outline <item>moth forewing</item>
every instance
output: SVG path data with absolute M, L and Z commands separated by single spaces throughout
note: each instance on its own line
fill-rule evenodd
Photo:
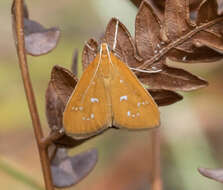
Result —
M 112 106 L 113 120 L 113 124 L 117 126 L 126 128 L 131 129 L 143 129 L 155 127 L 159 126 L 160 118 L 160 114 L 157 106 L 153 99 L 148 92 L 142 85 L 135 75 L 128 67 L 128 66 L 111 53 L 111 60 L 113 64 L 113 76 L 115 76 L 111 82 L 111 87 L 110 85 L 111 91 Z
M 92 136 L 110 126 L 112 122 L 111 119 L 111 111 L 109 107 L 104 105 L 109 105 L 108 93 L 104 84 L 104 80 L 103 76 L 101 72 L 101 54 L 98 54 L 92 63 L 87 67 L 69 99 L 65 109 L 63 117 L 63 121 L 65 132 L 69 135 L 73 136 L 75 138 L 85 138 L 89 136 Z

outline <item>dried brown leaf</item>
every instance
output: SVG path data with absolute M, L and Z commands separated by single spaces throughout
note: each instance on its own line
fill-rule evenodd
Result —
M 37 22 L 29 19 L 29 15 L 27 7 L 25 3 L 24 4 L 24 14 L 23 12 L 24 20 L 24 30 L 25 38 L 24 36 L 26 52 L 31 55 L 36 56 L 38 56 L 49 53 L 51 51 L 55 48 L 59 40 L 60 33 L 59 29 L 54 27 L 52 28 L 47 29 Z M 14 1 L 11 8 L 12 12 L 13 24 L 13 30 L 15 34 L 15 14 Z M 15 35 L 15 39 L 16 41 L 16 37 Z
M 62 119 L 65 106 L 64 102 L 59 98 L 53 86 L 51 80 L 46 91 L 46 115 L 49 127 L 51 128 L 52 132 L 55 130 L 61 129 L 63 126 Z M 63 136 L 55 141 L 54 144 L 58 146 L 69 148 L 77 146 L 85 141 L 86 140 L 80 140 L 78 141 L 66 135 Z
M 219 20 L 219 22 L 197 33 L 193 38 L 193 45 L 197 48 L 206 47 L 220 54 L 222 56 L 217 56 L 222 58 L 223 48 L 223 37 L 222 33 L 223 29 L 223 22 Z M 196 22 L 197 26 L 199 26 L 213 22 L 213 20 L 219 19 L 220 17 L 218 13 L 218 5 L 216 0 L 208 1 L 210 0 L 204 0 L 200 5 L 198 8 L 198 14 Z
M 170 90 L 174 90 L 189 91 L 197 89 L 203 87 L 207 86 L 208 83 L 204 80 L 199 77 L 192 74 L 182 69 L 175 68 L 164 65 L 161 72 L 157 73 L 150 74 L 146 73 L 139 73 L 138 76 L 139 80 L 143 83 L 147 85 L 152 88 Z
M 65 106 L 63 102 L 59 98 L 56 93 L 53 87 L 51 82 L 49 82 L 48 87 L 46 91 L 46 115 L 48 122 L 50 128 L 52 129 L 56 128 L 59 129 L 63 127 L 62 120 L 62 116 Z
M 58 42 L 60 34 L 60 32 L 58 28 L 54 28 L 46 29 L 41 25 L 38 23 L 34 21 L 30 20 L 24 18 L 24 22 L 25 40 L 25 44 L 26 52 L 31 55 L 36 56 L 38 56 L 49 53 L 51 51 L 55 48 Z
M 164 12 L 165 17 L 164 28 L 163 32 L 167 33 L 165 35 L 169 38 L 167 39 L 171 41 L 175 40 L 184 35 L 194 28 L 191 23 L 189 13 L 189 1 L 187 0 L 166 0 L 165 3 L 165 14 Z
M 198 170 L 200 173 L 201 174 L 204 176 L 217 181 L 223 183 L 223 169 L 212 169 L 202 168 L 198 168 Z
M 200 4 L 200 6 L 198 8 L 198 14 L 196 22 L 198 26 L 199 25 L 203 23 L 205 23 L 214 19 L 219 16 L 218 15 L 217 11 L 218 7 L 216 0 L 203 0 Z
M 163 16 L 164 12 L 164 1 L 162 0 L 147 0 L 147 3 L 151 6 L 158 17 L 162 20 L 164 15 Z M 140 5 L 142 1 L 143 0 L 130 0 L 136 7 L 140 7 Z
M 86 42 L 84 48 L 83 47 L 82 58 L 82 63 L 83 71 L 85 70 L 88 65 L 89 64 L 93 61 L 97 53 L 98 45 L 97 41 L 91 38 L 91 39 L 88 40 L 88 42 Z
M 164 18 L 161 33 L 161 37 L 163 41 L 168 43 L 174 41 L 178 40 L 180 37 L 184 35 L 190 31 L 196 26 L 192 24 L 192 23 L 190 19 L 189 8 L 189 1 L 187 0 L 167 0 L 165 4 Z M 188 53 L 193 53 L 193 50 L 191 49 L 192 43 L 187 41 L 185 41 L 185 42 L 174 47 L 174 48 L 178 49 L 183 50 Z
M 215 35 L 207 31 L 205 31 L 201 33 L 200 34 L 198 39 L 195 38 L 194 40 L 194 44 L 198 47 L 200 48 L 201 47 L 206 47 L 211 49 L 216 52 L 220 54 L 223 54 L 223 38 L 218 36 L 219 35 Z M 221 55 L 220 55 L 221 59 L 223 56 Z M 203 36 L 200 35 L 204 34 L 203 35 Z
M 76 76 L 77 76 L 78 72 L 78 51 L 79 50 L 75 49 L 73 54 L 71 68 L 72 73 Z
M 65 106 L 67 102 L 77 83 L 78 79 L 68 70 L 62 67 L 58 66 L 54 66 L 51 73 L 51 80 L 53 87 L 54 87 L 57 94 L 62 101 Z
M 71 157 L 68 156 L 66 149 L 59 148 L 54 158 L 51 163 L 51 168 L 53 183 L 55 187 L 62 188 L 68 187 L 76 184 L 79 182 L 89 174 L 97 163 L 98 155 L 97 151 L 96 149 L 92 149 L 88 151 L 79 154 Z
M 148 89 L 148 90 L 150 94 L 153 98 L 159 107 L 160 106 L 166 106 L 174 103 L 179 101 L 183 99 L 183 97 L 179 94 L 173 91 L 168 90 L 156 89 Z
M 200 44 L 200 48 L 194 50 L 194 53 L 186 53 L 185 51 L 177 50 L 175 49 L 171 51 L 168 57 L 170 60 L 179 62 L 188 63 L 207 63 L 217 61 L 223 58 L 223 56 L 217 52 L 211 49 L 204 46 L 205 45 Z M 196 40 L 193 42 L 196 43 Z
M 159 19 L 153 11 L 153 9 L 146 3 L 144 2 L 140 5 L 138 13 L 136 17 L 135 26 L 135 37 L 136 45 L 139 55 L 144 59 L 148 59 L 155 55 L 162 47 L 161 40 L 159 36 L 160 30 L 161 29 L 160 25 L 160 21 Z
M 133 40 L 129 32 L 125 26 L 119 20 L 115 18 L 112 18 L 109 22 L 106 28 L 105 36 L 106 42 L 107 42 L 110 49 L 114 51 L 116 55 L 120 57 L 121 60 L 131 67 L 134 67 L 139 66 L 140 62 L 142 59 L 141 58 L 137 56 L 136 51 Z

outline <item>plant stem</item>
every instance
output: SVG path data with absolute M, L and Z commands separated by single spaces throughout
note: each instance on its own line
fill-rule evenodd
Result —
M 30 113 L 33 125 L 35 136 L 37 142 L 39 153 L 45 184 L 45 186 L 46 190 L 52 190 L 54 189 L 52 181 L 51 173 L 50 168 L 50 164 L 48 156 L 47 149 L 42 147 L 41 146 L 41 139 L 43 138 L 43 134 L 39 117 L 36 105 L 36 103 L 33 91 L 28 69 L 26 53 L 25 52 L 24 32 L 23 13 L 23 0 L 15 0 L 15 15 L 16 29 L 17 47 L 17 51 L 22 78 L 27 99 Z
M 46 137 L 41 139 L 41 146 L 44 148 L 46 148 L 52 144 L 53 144 L 53 142 L 64 136 L 64 131 L 54 131 L 51 133 Z
M 160 133 L 161 133 L 159 128 L 155 129 L 152 132 L 151 139 L 152 137 L 152 180 L 151 184 L 152 190 L 162 190 L 163 188 L 163 184 L 161 176 L 161 165 L 160 148 Z

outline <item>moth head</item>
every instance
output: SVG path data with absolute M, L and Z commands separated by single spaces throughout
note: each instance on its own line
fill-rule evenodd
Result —
M 107 43 L 103 43 L 101 44 L 100 53 L 102 57 L 107 57 L 109 53 L 109 51 Z

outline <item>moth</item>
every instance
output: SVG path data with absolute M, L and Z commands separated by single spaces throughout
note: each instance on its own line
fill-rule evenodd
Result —
M 160 120 L 160 115 L 158 107 L 151 96 L 128 66 L 109 50 L 107 43 L 101 43 L 100 50 L 93 61 L 87 67 L 75 88 L 67 103 L 63 116 L 63 123 L 66 134 L 70 135 L 77 139 L 86 138 L 95 135 L 108 128 L 114 126 L 121 128 L 125 128 L 130 130 L 145 129 L 151 128 L 159 126 Z

